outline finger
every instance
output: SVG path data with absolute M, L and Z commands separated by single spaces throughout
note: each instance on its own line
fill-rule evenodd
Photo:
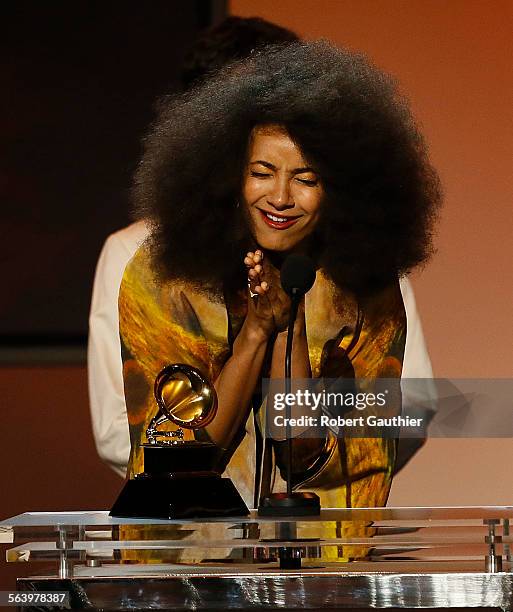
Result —
M 256 287 L 259 286 L 257 282 L 253 280 L 248 278 L 247 289 L 248 289 L 248 293 L 250 298 L 255 298 L 258 294 L 257 290 L 256 292 Z
M 247 285 L 250 298 L 254 298 L 259 295 L 256 289 L 260 282 L 259 273 L 252 267 L 248 266 L 248 281 Z
M 262 285 L 256 285 L 254 289 L 254 292 L 259 294 L 261 296 L 265 295 L 267 292 L 267 287 L 265 287 Z

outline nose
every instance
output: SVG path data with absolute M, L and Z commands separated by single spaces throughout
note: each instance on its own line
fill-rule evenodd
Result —
M 273 185 L 272 189 L 268 195 L 267 200 L 269 204 L 273 206 L 277 210 L 283 210 L 294 207 L 293 199 L 290 191 L 289 180 L 276 180 Z

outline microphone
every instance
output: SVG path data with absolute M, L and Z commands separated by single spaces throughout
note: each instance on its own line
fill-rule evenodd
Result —
M 300 301 L 311 288 L 315 282 L 316 272 L 313 261 L 308 256 L 297 254 L 292 254 L 287 257 L 282 266 L 280 276 L 282 288 L 291 298 L 285 357 L 285 391 L 288 395 L 291 391 L 291 362 L 294 326 Z M 262 499 L 258 511 L 259 516 L 303 516 L 320 514 L 320 499 L 315 493 L 307 492 L 292 492 L 292 440 L 290 427 L 291 407 L 287 402 L 286 409 L 287 481 L 287 493 L 274 493 Z M 280 567 L 296 567 L 297 560 L 280 558 Z
M 287 257 L 282 266 L 280 275 L 282 288 L 292 298 L 298 295 L 301 297 L 310 290 L 314 283 L 316 274 L 315 267 L 312 260 L 307 255 L 292 254 Z
M 291 298 L 285 358 L 285 371 L 286 393 L 290 393 L 291 365 L 291 361 L 294 325 L 297 315 L 299 304 L 303 296 L 308 292 L 315 282 L 316 271 L 312 260 L 305 255 L 296 254 L 292 254 L 287 257 L 282 266 L 280 275 L 281 285 L 284 290 Z

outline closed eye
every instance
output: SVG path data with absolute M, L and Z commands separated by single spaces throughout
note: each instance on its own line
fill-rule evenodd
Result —
M 313 187 L 317 185 L 318 183 L 318 181 L 314 179 L 306 179 L 296 178 L 297 181 L 308 186 L 312 186 Z
M 263 178 L 271 176 L 271 174 L 269 173 L 257 172 L 252 170 L 251 173 L 251 175 L 252 177 Z

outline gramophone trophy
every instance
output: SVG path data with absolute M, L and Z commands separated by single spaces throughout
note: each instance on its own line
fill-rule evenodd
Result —
M 144 472 L 127 482 L 111 510 L 110 516 L 146 518 L 173 519 L 247 515 L 249 512 L 243 500 L 230 479 L 222 478 L 218 468 L 223 451 L 213 443 L 194 440 L 184 440 L 184 429 L 197 430 L 204 428 L 214 419 L 217 411 L 217 398 L 215 390 L 196 368 L 181 363 L 166 366 L 155 379 L 154 393 L 158 408 L 157 414 L 151 421 L 146 431 L 147 443 L 143 444 L 144 462 Z M 163 429 L 171 423 L 179 428 L 173 431 Z

